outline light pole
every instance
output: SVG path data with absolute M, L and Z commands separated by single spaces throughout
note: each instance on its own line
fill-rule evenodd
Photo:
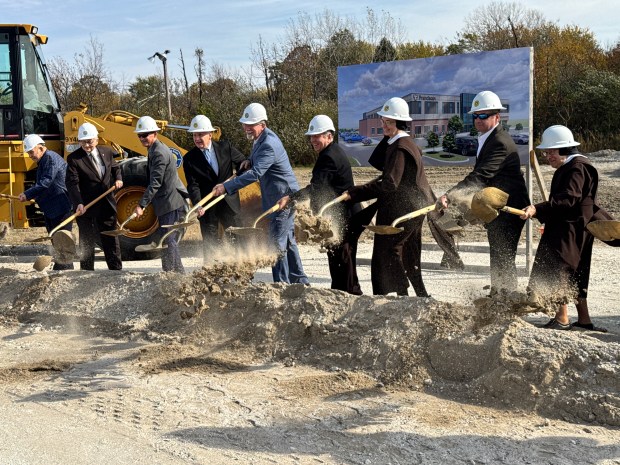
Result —
M 152 63 L 154 62 L 155 58 L 159 58 L 162 61 L 163 67 L 165 86 L 165 92 L 167 101 L 168 111 L 168 119 L 172 120 L 171 102 L 170 98 L 169 87 L 169 82 L 167 68 L 167 57 L 166 55 L 170 53 L 170 50 L 165 50 L 163 53 L 155 52 L 152 56 L 147 59 Z

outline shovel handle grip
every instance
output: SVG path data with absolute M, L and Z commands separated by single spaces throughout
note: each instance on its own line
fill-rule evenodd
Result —
M 398 224 L 404 221 L 418 217 L 426 214 L 435 210 L 436 208 L 436 204 L 431 205 L 405 215 L 395 219 L 392 223 L 391 226 L 395 227 Z
M 3 198 L 15 200 L 19 200 L 19 197 L 14 195 L 6 194 L 0 194 L 0 198 Z M 33 203 L 36 201 L 32 199 L 28 200 L 24 201 L 26 202 L 29 203 Z
M 500 209 L 500 210 L 511 214 L 520 216 L 525 214 L 525 211 L 520 209 L 513 208 L 511 207 L 505 206 Z

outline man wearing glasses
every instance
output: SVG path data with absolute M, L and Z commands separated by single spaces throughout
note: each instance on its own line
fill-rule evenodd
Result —
M 110 147 L 98 147 L 98 131 L 93 124 L 86 122 L 78 128 L 78 141 L 81 146 L 67 157 L 67 164 L 66 183 L 69 196 L 75 209 L 79 231 L 80 257 L 80 270 L 94 270 L 95 254 L 95 243 L 98 235 L 109 270 L 118 270 L 122 269 L 120 246 L 118 237 L 113 237 L 99 234 L 101 231 L 112 230 L 116 228 L 116 201 L 113 193 L 109 194 L 103 199 L 85 211 L 84 206 L 92 201 L 114 185 L 119 189 L 123 186 L 120 169 L 114 159 L 114 152 Z
M 524 177 L 520 167 L 520 161 L 516 146 L 509 134 L 500 125 L 500 111 L 505 110 L 498 96 L 490 91 L 482 91 L 475 96 L 470 113 L 473 117 L 475 126 L 479 134 L 479 141 L 476 162 L 472 171 L 461 181 L 437 200 L 442 208 L 448 208 L 450 201 L 488 187 L 495 187 L 507 193 L 511 207 L 522 209 L 530 204 Z M 517 289 L 517 277 L 515 260 L 521 232 L 525 223 L 519 217 L 501 211 L 498 217 L 486 225 L 490 254 L 491 296 L 502 290 L 510 292 Z
M 147 176 L 149 181 L 144 194 L 134 211 L 139 217 L 143 215 L 145 209 L 151 202 L 160 225 L 158 233 L 162 235 L 167 231 L 160 226 L 178 223 L 183 215 L 185 202 L 180 189 L 182 185 L 178 175 L 174 156 L 168 147 L 157 139 L 157 133 L 161 130 L 151 116 L 142 116 L 137 122 L 135 131 L 142 145 L 148 148 Z M 162 244 L 167 245 L 163 250 L 161 258 L 163 271 L 175 271 L 182 274 L 184 270 L 178 247 L 178 243 L 180 232 L 170 234 Z

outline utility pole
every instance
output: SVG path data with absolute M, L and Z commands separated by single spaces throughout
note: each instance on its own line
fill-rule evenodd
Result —
M 170 50 L 165 50 L 163 53 L 157 52 L 147 59 L 152 63 L 154 62 L 155 58 L 159 58 L 163 65 L 164 78 L 165 86 L 165 93 L 167 102 L 168 112 L 168 120 L 171 121 L 172 119 L 172 115 L 170 95 L 169 85 L 169 81 L 167 67 L 167 56 L 170 52 Z

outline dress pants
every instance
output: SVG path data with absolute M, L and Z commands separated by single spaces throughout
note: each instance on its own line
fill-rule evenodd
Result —
M 163 244 L 168 246 L 162 250 L 161 260 L 163 271 L 173 271 L 181 273 L 184 273 L 184 269 L 180 255 L 178 243 L 181 232 L 177 230 L 166 238 Z M 158 217 L 159 224 L 162 225 L 179 223 L 184 214 L 184 207 L 166 213 Z M 160 227 L 158 230 L 161 238 L 169 229 Z

